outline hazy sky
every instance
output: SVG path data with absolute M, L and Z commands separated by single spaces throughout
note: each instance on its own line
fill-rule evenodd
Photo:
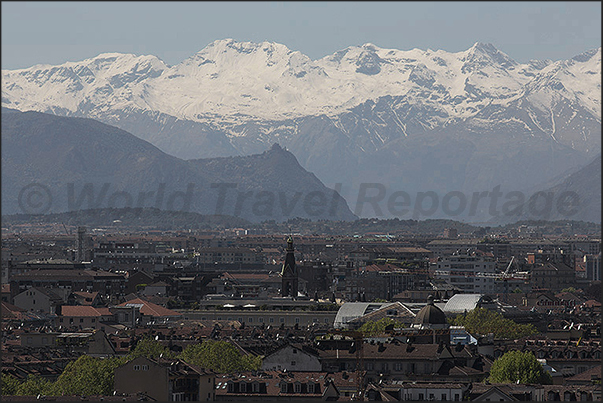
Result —
M 489 42 L 518 62 L 526 62 L 531 59 L 566 59 L 588 50 L 601 47 L 601 5 L 600 1 L 584 2 L 187 2 L 2 2 L 2 69 L 26 68 L 36 64 L 59 64 L 69 61 L 78 61 L 106 52 L 154 54 L 170 65 L 178 63 L 202 49 L 215 40 L 229 38 L 241 41 L 260 42 L 264 41 L 277 42 L 317 59 L 350 46 L 372 43 L 380 47 L 407 50 L 415 48 L 456 52 L 468 49 L 476 42 Z

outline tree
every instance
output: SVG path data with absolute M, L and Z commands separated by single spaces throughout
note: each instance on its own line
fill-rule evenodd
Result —
M 403 325 L 402 323 L 386 317 L 376 321 L 372 321 L 364 323 L 358 330 L 366 336 L 370 336 L 377 335 L 381 334 L 385 332 L 386 328 L 391 327 L 402 327 Z
M 518 381 L 523 384 L 531 383 L 540 384 L 552 384 L 552 376 L 544 369 L 542 365 L 530 351 L 525 352 L 513 350 L 506 353 L 493 362 L 488 380 L 495 383 L 515 383 Z
M 63 372 L 52 386 L 52 394 L 59 395 L 108 395 L 112 394 L 114 385 L 114 369 L 126 362 L 126 358 L 108 358 L 106 359 L 96 358 L 86 355 L 82 355 L 75 361 L 70 362 L 66 367 Z
M 1 373 L 2 389 L 2 395 L 6 396 L 11 395 L 15 395 L 21 382 L 13 376 L 9 374 Z
M 21 396 L 33 396 L 41 394 L 42 395 L 52 395 L 52 382 L 49 381 L 37 375 L 29 375 L 26 381 L 22 382 L 17 388 L 14 395 Z
M 258 370 L 261 366 L 261 358 L 256 356 L 248 355 L 244 355 L 230 343 L 223 341 L 206 340 L 200 344 L 188 345 L 178 357 L 190 364 L 196 365 L 207 368 L 219 373 L 228 373 L 240 371 L 253 371 Z
M 457 316 L 451 320 L 452 325 L 460 326 L 464 326 L 469 333 L 483 334 L 493 333 L 496 338 L 518 338 L 526 336 L 533 335 L 538 333 L 537 329 L 531 324 L 519 324 L 509 319 L 504 318 L 500 313 L 477 307 L 469 312 Z
M 145 336 L 145 337 L 138 341 L 135 346 L 128 355 L 128 361 L 138 357 L 143 356 L 152 359 L 156 359 L 160 357 L 170 358 L 174 356 L 168 348 L 164 346 L 158 341 L 153 339 L 149 336 Z

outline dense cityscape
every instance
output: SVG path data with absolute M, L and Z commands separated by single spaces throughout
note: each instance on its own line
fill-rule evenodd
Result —
M 2 230 L 2 368 L 3 400 L 36 399 L 58 400 L 73 396 L 87 400 L 236 401 L 261 398 L 273 401 L 310 400 L 601 400 L 600 238 L 596 233 L 567 233 L 581 223 L 528 223 L 463 232 L 467 226 L 450 220 L 442 231 L 412 235 L 404 231 L 379 232 L 366 231 L 347 236 L 303 232 L 303 220 L 283 223 L 284 232 L 270 232 L 263 226 L 176 231 L 132 229 L 117 222 L 100 228 L 57 223 L 12 223 L 7 219 Z M 332 232 L 345 223 L 329 223 Z

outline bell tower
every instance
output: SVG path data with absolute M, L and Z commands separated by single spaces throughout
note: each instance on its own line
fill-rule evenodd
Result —
M 287 246 L 285 260 L 282 268 L 281 275 L 282 279 L 281 294 L 282 297 L 290 296 L 294 298 L 298 297 L 298 273 L 296 267 L 292 237 L 290 236 L 287 240 Z

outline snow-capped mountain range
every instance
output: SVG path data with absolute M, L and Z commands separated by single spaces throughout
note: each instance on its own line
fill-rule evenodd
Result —
M 351 191 L 347 201 L 352 205 L 360 182 L 381 182 L 391 191 L 459 191 L 490 190 L 499 183 L 511 190 L 524 190 L 587 164 L 601 148 L 601 49 L 592 49 L 567 60 L 518 63 L 490 44 L 477 43 L 466 51 L 453 53 L 442 50 L 409 50 L 383 49 L 371 44 L 349 47 L 316 61 L 281 44 L 239 42 L 229 39 L 216 41 L 178 65 L 168 66 L 156 56 L 109 53 L 79 62 L 69 62 L 58 66 L 38 65 L 27 69 L 2 71 L 2 106 L 23 111 L 32 110 L 60 115 L 89 117 L 122 128 L 148 141 L 168 153 L 184 159 L 250 154 L 264 151 L 277 142 L 294 153 L 304 167 L 313 172 L 327 184 L 341 183 Z
M 600 91 L 601 49 L 587 52 L 567 61 L 535 61 L 520 65 L 490 44 L 477 43 L 465 52 L 383 49 L 371 44 L 347 48 L 315 61 L 280 44 L 266 42 L 258 44 L 227 39 L 216 41 L 180 64 L 170 67 L 155 56 L 137 56 L 130 54 L 107 53 L 79 62 L 70 62 L 57 66 L 39 65 L 23 70 L 3 71 L 3 105 L 17 109 L 44 110 L 63 109 L 73 114 L 84 111 L 92 105 L 100 110 L 87 114 L 100 113 L 107 109 L 138 109 L 164 113 L 178 118 L 200 122 L 214 122 L 224 120 L 240 123 L 250 118 L 261 120 L 280 120 L 320 114 L 335 116 L 370 99 L 375 100 L 384 96 L 429 97 L 424 101 L 439 105 L 448 118 L 471 118 L 490 103 L 505 107 L 525 96 L 536 109 L 549 112 L 561 98 L 579 103 L 597 117 L 601 114 Z

